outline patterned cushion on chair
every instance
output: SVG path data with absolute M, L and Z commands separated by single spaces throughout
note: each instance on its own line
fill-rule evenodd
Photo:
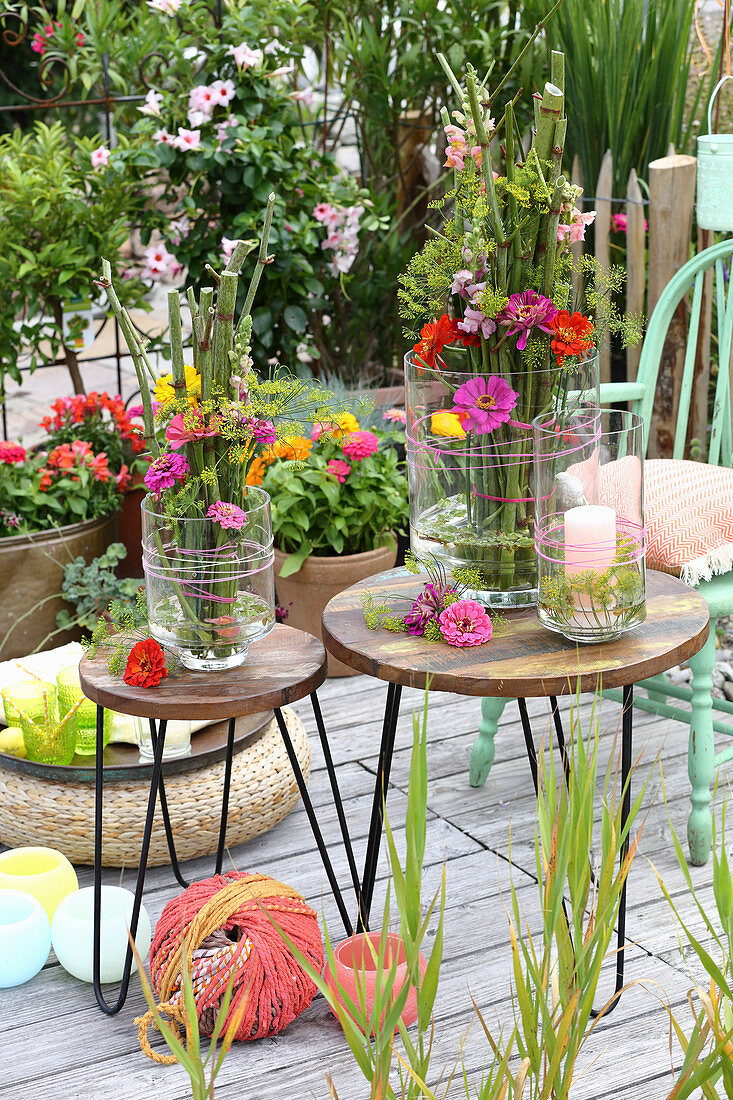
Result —
M 644 462 L 644 505 L 647 535 L 647 566 L 679 576 L 692 586 L 733 569 L 733 469 L 689 461 L 658 459 Z M 602 503 L 619 508 L 624 478 L 614 476 L 611 468 L 622 463 L 612 463 L 602 468 L 600 495 Z

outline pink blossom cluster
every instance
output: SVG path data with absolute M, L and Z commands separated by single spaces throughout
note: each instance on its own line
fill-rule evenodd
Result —
M 568 223 L 559 223 L 557 231 L 557 239 L 559 243 L 567 238 L 569 243 L 574 243 L 585 240 L 585 235 L 586 227 L 594 222 L 596 215 L 596 210 L 584 213 L 574 207 L 570 213 L 570 217 Z
M 353 461 L 360 461 L 375 453 L 378 449 L 379 445 L 378 437 L 372 432 L 362 430 L 349 433 L 344 438 L 341 444 L 341 449 L 347 457 Z
M 236 46 L 230 45 L 227 50 L 227 54 L 233 56 L 235 63 L 240 70 L 245 70 L 250 67 L 259 66 L 262 62 L 263 55 L 261 49 L 251 49 L 245 41 Z
M 156 281 L 176 279 L 182 270 L 182 266 L 173 254 L 168 251 L 165 244 L 147 247 L 143 255 L 142 278 Z
M 479 145 L 470 143 L 475 139 L 475 133 L 471 133 L 471 126 L 467 132 L 455 124 L 448 124 L 444 128 L 449 143 L 446 152 L 446 158 L 445 167 L 451 167 L 463 172 L 465 157 L 470 154 L 474 160 L 477 168 L 482 167 L 482 151 Z M 495 121 L 490 118 L 485 125 L 488 134 L 495 128 Z
M 153 134 L 153 140 L 160 143 L 167 144 L 174 148 L 184 152 L 197 150 L 201 144 L 201 134 L 200 129 L 191 130 L 179 126 L 177 135 L 171 135 L 164 126 Z
M 47 25 L 42 32 L 36 32 L 33 36 L 31 43 L 31 50 L 37 53 L 43 55 L 51 44 L 51 39 L 57 29 L 62 27 L 62 23 L 58 20 Z M 80 47 L 84 42 L 84 35 L 79 31 L 76 35 L 76 42 Z
M 364 212 L 364 206 L 360 204 L 344 207 L 322 201 L 314 207 L 313 216 L 327 229 L 327 236 L 321 245 L 322 251 L 333 251 L 333 258 L 328 267 L 335 278 L 341 273 L 348 273 L 358 252 L 358 239 L 360 218 Z
M 618 233 L 627 233 L 627 215 L 624 213 L 618 213 L 611 216 L 611 223 L 612 231 Z M 646 219 L 643 220 L 644 232 L 647 232 L 648 228 L 648 223 Z
M 189 91 L 188 108 L 188 120 L 191 127 L 198 127 L 210 120 L 217 106 L 227 107 L 236 94 L 235 86 L 232 80 L 222 80 L 218 79 L 210 85 L 196 85 Z

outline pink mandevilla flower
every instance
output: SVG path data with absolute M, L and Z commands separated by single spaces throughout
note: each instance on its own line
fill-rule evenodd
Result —
M 245 41 L 236 46 L 229 46 L 226 53 L 233 56 L 235 63 L 239 69 L 246 69 L 260 64 L 262 60 L 262 51 L 258 49 L 251 49 Z
M 207 509 L 206 517 L 217 523 L 223 528 L 228 529 L 241 530 L 247 519 L 247 513 L 237 506 L 231 503 L 218 500 Z
M 520 351 L 525 349 L 529 333 L 534 327 L 546 333 L 551 331 L 549 326 L 558 311 L 550 299 L 533 290 L 511 294 L 506 306 L 497 316 L 497 322 L 509 328 L 508 336 L 519 334 L 516 346 Z
M 467 647 L 481 645 L 490 640 L 493 629 L 492 623 L 483 606 L 472 600 L 460 600 L 443 609 L 438 619 L 441 633 L 448 644 L 460 647 Z
M 151 88 L 146 95 L 144 104 L 138 108 L 138 112 L 151 116 L 160 116 L 164 96 Z
M 177 136 L 171 139 L 170 144 L 175 148 L 182 151 L 193 151 L 199 148 L 201 144 L 201 136 L 200 129 L 190 130 L 179 126 Z
M 327 469 L 328 473 L 334 476 L 339 483 L 344 483 L 351 470 L 351 465 L 346 461 L 339 459 L 331 459 L 327 464 Z
M 223 257 L 227 259 L 231 256 L 237 243 L 237 239 L 230 239 L 224 236 L 221 238 L 221 249 Z
M 360 461 L 375 453 L 378 449 L 379 443 L 377 436 L 373 433 L 368 431 L 354 431 L 345 436 L 341 443 L 341 447 L 345 455 L 354 461 Z
M 296 91 L 290 94 L 290 98 L 297 102 L 302 102 L 307 107 L 311 107 L 315 99 L 315 94 L 312 86 L 307 87 Z
M 109 162 L 110 152 L 104 145 L 100 145 L 97 149 L 93 150 L 91 154 L 91 161 L 92 167 L 96 169 L 98 168 L 107 166 Z
M 518 395 L 502 377 L 495 375 L 487 377 L 478 376 L 463 384 L 456 390 L 452 412 L 468 414 L 463 423 L 465 431 L 475 430 L 479 435 L 491 432 L 501 424 L 510 420 L 511 413 L 517 403 Z

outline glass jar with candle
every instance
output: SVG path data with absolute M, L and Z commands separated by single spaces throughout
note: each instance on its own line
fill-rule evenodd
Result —
M 594 643 L 610 641 L 645 620 L 645 538 L 643 508 L 643 424 L 638 414 L 615 410 L 595 411 L 562 417 L 552 415 L 534 420 L 536 516 L 535 537 L 539 582 L 538 617 L 545 626 L 576 642 Z

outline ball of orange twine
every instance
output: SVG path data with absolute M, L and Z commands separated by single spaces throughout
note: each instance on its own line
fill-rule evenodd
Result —
M 282 930 L 320 973 L 325 958 L 316 914 L 294 889 L 267 876 L 233 871 L 194 883 L 166 905 L 156 927 L 150 953 L 150 973 L 153 986 L 161 1002 L 158 1011 L 186 1028 L 194 1022 L 186 1020 L 181 987 L 184 951 L 189 951 L 189 971 L 193 988 L 199 1031 L 204 1036 L 212 1035 L 220 1005 L 233 974 L 233 991 L 222 1033 L 245 1006 L 234 1037 L 239 1041 L 264 1037 L 281 1031 L 307 1008 L 318 991 L 289 950 L 278 929 Z M 150 1011 L 137 1020 L 142 1050 L 157 1063 L 173 1064 L 176 1057 L 152 1050 L 146 1036 L 155 1015 Z

